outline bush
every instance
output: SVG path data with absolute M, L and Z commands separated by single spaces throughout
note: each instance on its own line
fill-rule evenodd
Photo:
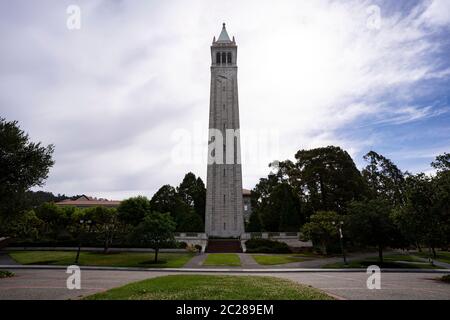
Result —
M 252 253 L 290 253 L 291 251 L 286 243 L 271 240 L 267 239 L 249 239 L 251 240 L 247 240 L 245 244 L 247 249 L 247 252 Z
M 178 248 L 184 249 L 188 247 L 186 246 L 188 246 L 186 242 L 182 241 L 180 242 L 178 242 Z
M 447 283 L 450 283 L 450 275 L 445 275 L 441 277 L 440 280 Z
M 13 277 L 14 275 L 15 274 L 9 271 L 1 270 L 0 271 L 0 278 Z

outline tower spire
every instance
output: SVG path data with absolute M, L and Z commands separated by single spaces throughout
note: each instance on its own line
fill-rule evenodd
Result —
M 217 41 L 217 42 L 222 43 L 230 43 L 233 41 L 231 41 L 226 29 L 226 25 L 227 24 L 223 23 L 222 31 L 221 32 Z

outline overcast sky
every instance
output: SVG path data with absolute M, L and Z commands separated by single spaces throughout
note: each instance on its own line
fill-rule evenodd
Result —
M 178 185 L 185 173 L 191 171 L 205 179 L 210 75 L 210 47 L 213 37 L 219 35 L 223 21 L 238 44 L 239 87 L 244 187 L 251 189 L 259 179 L 269 172 L 268 163 L 273 160 L 293 159 L 296 150 L 337 144 L 347 150 L 361 169 L 364 164 L 361 156 L 373 149 L 393 160 L 402 170 L 431 172 L 429 164 L 437 154 L 450 151 L 450 0 L 418 1 L 146 1 L 95 0 L 83 1 L 1 1 L 0 7 L 0 116 L 17 121 L 33 140 L 55 145 L 55 164 L 43 189 L 56 193 L 81 194 L 118 199 L 140 194 L 150 196 L 163 184 Z M 81 10 L 81 30 L 68 30 L 68 5 L 78 5 Z

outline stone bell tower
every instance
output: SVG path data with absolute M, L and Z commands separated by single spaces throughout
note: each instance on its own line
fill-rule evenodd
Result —
M 224 22 L 222 30 L 218 39 L 214 38 L 211 48 L 211 57 L 212 61 L 211 70 L 209 125 L 209 137 L 207 179 L 207 189 L 205 227 L 206 234 L 210 237 L 239 237 L 244 232 L 242 186 L 242 174 L 240 148 L 238 91 L 237 80 L 237 46 L 234 38 L 230 40 Z

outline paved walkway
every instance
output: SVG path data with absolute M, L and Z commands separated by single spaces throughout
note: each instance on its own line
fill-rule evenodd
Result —
M 189 262 L 185 264 L 183 268 L 186 268 L 191 269 L 189 268 L 198 269 L 206 269 L 225 268 L 222 266 L 203 266 L 203 264 L 205 260 L 208 255 L 208 253 L 202 253 L 204 254 L 197 255 L 192 258 Z M 239 257 L 241 262 L 241 266 L 239 267 L 224 267 L 227 268 L 231 268 L 235 269 L 239 268 L 258 269 L 261 267 L 253 258 L 250 254 L 238 253 L 237 254 Z
M 261 267 L 254 259 L 251 254 L 240 253 L 238 254 L 241 261 L 241 267 L 244 268 L 253 269 L 257 269 Z
M 251 275 L 258 275 L 273 276 L 290 280 L 317 288 L 342 299 L 387 299 L 450 299 L 450 285 L 437 280 L 443 273 L 429 272 L 413 273 L 415 272 L 399 273 L 381 272 L 381 290 L 368 290 L 366 284 L 368 275 L 363 272 L 339 272 L 317 271 L 315 272 L 292 272 L 274 273 L 268 272 L 239 274 L 224 272 L 219 272 L 215 274 L 231 274 L 240 276 Z M 43 270 L 31 269 L 16 269 L 12 266 L 9 270 L 14 271 L 16 277 L 0 279 L 0 300 L 23 299 L 49 299 L 53 300 L 78 299 L 82 297 L 140 280 L 172 274 L 186 274 L 186 272 L 179 272 L 173 273 L 161 271 L 134 271 L 82 270 L 81 277 L 81 290 L 67 290 L 66 283 L 68 275 L 64 269 Z M 206 274 L 200 271 L 195 274 Z
M 10 257 L 7 253 L 1 252 L 0 253 L 0 265 L 18 265 L 18 263 Z
M 326 265 L 339 262 L 343 262 L 343 256 L 337 256 L 335 257 L 312 259 L 300 262 L 296 262 L 279 265 L 279 267 L 288 268 L 320 268 Z M 351 261 L 360 260 L 372 257 L 377 257 L 379 253 L 372 252 L 368 253 L 363 253 L 347 254 L 347 261 Z
M 433 260 L 434 265 L 438 266 L 438 267 L 446 269 L 450 269 L 450 264 L 448 263 L 442 262 L 435 260 Z M 412 255 L 412 256 L 416 258 L 424 263 L 429 263 L 429 260 L 424 258 Z
M 203 263 L 207 256 L 207 254 L 205 253 L 194 256 L 189 262 L 187 262 L 184 266 L 184 268 L 198 268 L 202 267 Z

